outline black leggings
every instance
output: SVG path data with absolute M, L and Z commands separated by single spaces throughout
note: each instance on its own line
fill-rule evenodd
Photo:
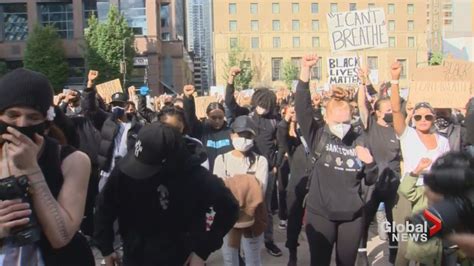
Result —
M 368 239 L 368 233 L 370 225 L 376 213 L 381 202 L 383 202 L 385 206 L 385 210 L 387 221 L 392 224 L 393 220 L 393 213 L 392 211 L 397 201 L 397 193 L 399 182 L 394 182 L 391 188 L 385 190 L 381 190 L 374 186 L 369 187 L 368 199 L 365 208 L 365 224 L 364 233 L 360 244 L 360 248 L 366 248 Z M 389 247 L 396 248 L 397 244 L 392 237 L 391 233 L 388 234 L 389 242 Z
M 336 264 L 339 266 L 353 266 L 356 260 L 359 243 L 363 233 L 364 221 L 363 215 L 351 221 L 341 222 L 331 221 L 321 216 L 308 212 L 307 211 L 306 216 L 307 225 L 306 226 L 306 232 L 310 250 L 311 262 L 311 266 L 326 266 L 330 265 L 332 252 L 334 243 L 336 246 Z
M 290 171 L 290 169 L 288 159 L 284 158 L 282 165 L 279 167 L 278 172 L 278 204 L 279 208 L 278 209 L 279 219 L 282 220 L 287 220 L 288 218 L 287 201 L 287 189 Z
M 290 252 L 296 250 L 298 246 L 298 239 L 302 229 L 304 213 L 304 209 L 303 205 L 304 199 L 308 191 L 307 187 L 308 177 L 300 177 L 292 176 L 289 181 L 287 192 L 288 192 L 287 197 L 288 214 L 287 227 L 287 236 L 286 247 L 290 249 Z

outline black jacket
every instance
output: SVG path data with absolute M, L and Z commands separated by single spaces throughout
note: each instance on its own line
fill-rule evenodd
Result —
M 152 178 L 138 180 L 127 176 L 120 171 L 118 167 L 114 169 L 107 183 L 98 198 L 95 220 L 95 240 L 104 257 L 113 252 L 114 233 L 113 222 L 118 219 L 120 235 L 123 239 L 124 257 L 124 265 L 140 266 L 145 265 L 183 265 L 192 251 L 205 260 L 214 251 L 219 249 L 222 245 L 224 236 L 232 228 L 238 217 L 238 204 L 230 191 L 225 186 L 222 180 L 212 174 L 201 166 L 202 160 L 193 155 L 191 160 L 184 159 L 169 170 L 165 169 Z M 210 231 L 206 231 L 206 213 L 212 205 L 216 214 Z
M 195 102 L 193 97 L 184 97 L 183 101 L 184 105 L 184 109 L 187 122 L 189 126 L 190 134 L 191 136 L 200 140 L 204 146 L 206 150 L 210 168 L 209 168 L 212 172 L 215 159 L 218 155 L 224 154 L 228 152 L 233 150 L 232 142 L 230 137 L 231 129 L 225 123 L 222 128 L 217 130 L 213 128 L 206 122 L 202 122 L 198 119 L 196 115 Z
M 378 173 L 375 161 L 369 165 L 364 165 L 358 158 L 355 151 L 356 145 L 363 145 L 363 143 L 357 143 L 359 135 L 353 131 L 349 131 L 342 141 L 331 133 L 327 125 L 323 126 L 314 120 L 308 82 L 298 81 L 295 103 L 296 112 L 303 136 L 312 151 L 316 150 L 320 141 L 325 141 L 325 145 L 320 157 L 313 166 L 307 203 L 307 210 L 333 221 L 349 221 L 362 215 L 364 203 L 361 196 L 361 187 L 360 183 L 361 179 L 365 177 L 366 184 L 370 185 L 376 182 Z
M 255 152 L 265 157 L 268 161 L 269 169 L 272 169 L 276 164 L 276 154 L 277 150 L 276 139 L 276 133 L 278 121 L 278 116 L 272 113 L 270 113 L 264 116 L 257 115 L 256 113 L 251 113 L 250 116 L 255 123 L 257 127 L 256 131 L 255 146 Z M 225 97 L 225 103 L 229 111 L 228 117 L 229 116 L 234 118 L 243 115 L 248 115 L 249 113 L 247 108 L 240 107 L 237 103 L 234 96 L 235 89 L 233 84 L 228 84 L 226 88 Z
M 116 118 L 113 117 L 112 114 L 105 111 L 99 107 L 99 103 L 96 97 L 96 93 L 95 89 L 86 88 L 83 93 L 82 107 L 84 115 L 90 120 L 96 129 L 100 131 L 100 142 L 98 148 L 97 160 L 99 167 L 99 169 L 108 172 L 111 168 L 112 160 L 117 158 L 112 158 L 115 146 L 115 139 L 118 133 L 119 133 L 120 125 Z M 135 117 L 131 122 L 132 124 L 130 129 L 127 134 L 127 149 L 129 150 L 133 149 L 139 131 L 142 126 Z

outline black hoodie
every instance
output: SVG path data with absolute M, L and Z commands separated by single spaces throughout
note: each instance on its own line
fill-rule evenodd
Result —
M 276 134 L 278 122 L 278 117 L 271 112 L 263 116 L 259 115 L 254 112 L 250 114 L 257 127 L 256 131 L 255 144 L 255 152 L 265 157 L 268 161 L 269 169 L 272 169 L 276 164 L 276 154 L 277 150 L 276 139 Z M 239 116 L 248 114 L 248 109 L 239 106 L 236 101 L 234 95 L 235 88 L 233 84 L 228 84 L 226 88 L 225 103 L 229 111 L 228 115 L 234 118 Z
M 313 166 L 311 181 L 307 202 L 307 210 L 312 213 L 320 215 L 329 220 L 336 221 L 350 221 L 357 217 L 361 216 L 364 203 L 361 196 L 361 188 L 360 183 L 361 179 L 365 177 L 366 184 L 370 185 L 375 183 L 378 173 L 375 161 L 369 165 L 364 165 L 358 158 L 355 151 L 356 145 L 364 146 L 364 144 L 359 142 L 359 135 L 351 129 L 342 140 L 332 134 L 327 125 L 323 126 L 314 120 L 308 82 L 299 81 L 297 87 L 295 108 L 298 121 L 301 127 L 302 134 L 308 145 L 312 151 L 316 150 L 320 141 L 325 141 L 326 144 L 322 152 L 320 157 Z
M 191 155 L 187 154 L 179 160 L 168 160 L 171 166 L 166 167 L 154 177 L 140 180 L 131 178 L 120 171 L 120 167 L 116 167 L 98 198 L 95 220 L 95 232 L 94 236 L 98 246 L 104 256 L 110 255 L 113 251 L 114 234 L 113 227 L 114 220 L 118 219 L 120 233 L 123 239 L 124 247 L 124 265 L 138 266 L 143 265 L 182 265 L 193 251 L 205 261 L 210 253 L 218 249 L 222 246 L 224 236 L 232 228 L 238 217 L 238 205 L 231 192 L 227 189 L 222 181 L 201 166 L 202 160 L 198 154 Z M 206 231 L 206 212 L 212 206 L 216 213 L 213 224 L 210 231 Z

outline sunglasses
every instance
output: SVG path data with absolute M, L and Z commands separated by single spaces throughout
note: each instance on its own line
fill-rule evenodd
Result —
M 434 122 L 434 117 L 435 119 L 434 115 L 429 114 L 427 115 L 423 115 L 425 116 L 419 115 L 415 115 L 414 118 L 416 122 L 417 120 L 417 122 L 423 119 L 421 118 L 424 118 L 424 120 L 432 122 L 433 120 Z

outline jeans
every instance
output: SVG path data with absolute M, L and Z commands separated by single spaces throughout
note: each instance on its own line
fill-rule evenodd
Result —
M 268 177 L 268 183 L 265 195 L 265 200 L 264 198 L 267 207 L 268 215 L 267 227 L 264 233 L 265 244 L 266 243 L 270 243 L 274 242 L 273 231 L 273 213 L 271 205 L 272 205 L 272 198 L 276 181 L 276 177 L 273 173 L 269 172 Z
M 261 251 L 263 247 L 264 238 L 262 233 L 260 236 L 252 238 L 247 238 L 242 235 L 241 242 L 241 250 L 243 251 L 245 264 L 247 266 L 262 266 Z M 237 248 L 229 247 L 228 244 L 228 234 L 224 238 L 222 249 L 223 257 L 225 266 L 239 266 L 239 251 Z

